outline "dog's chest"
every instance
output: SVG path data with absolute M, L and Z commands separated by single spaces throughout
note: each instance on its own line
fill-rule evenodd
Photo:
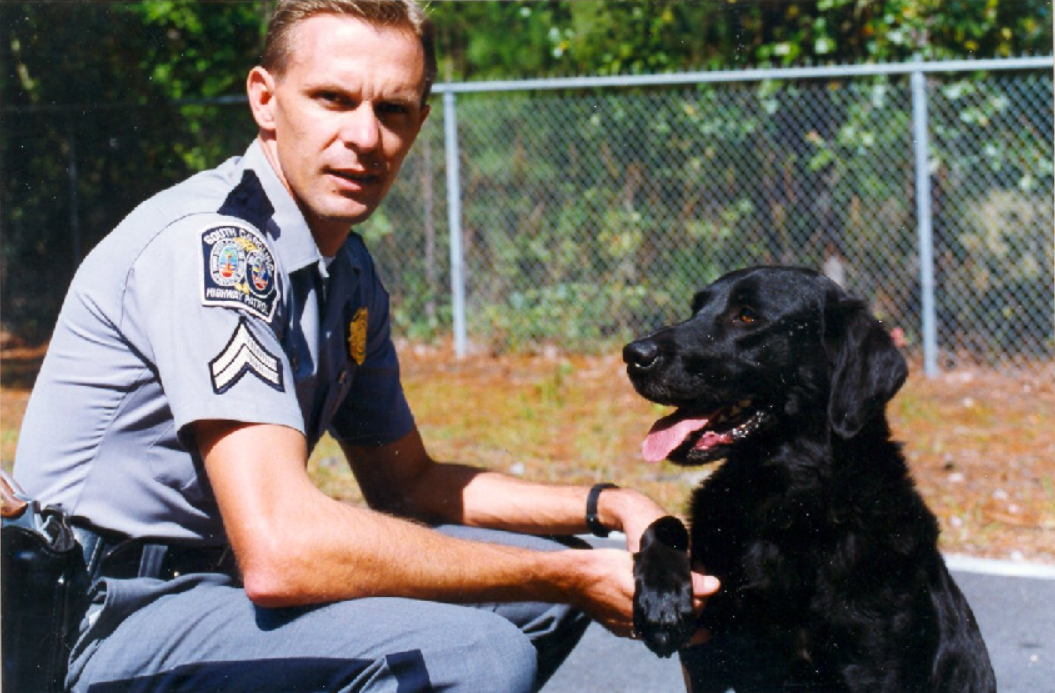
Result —
M 726 464 L 694 493 L 692 505 L 692 550 L 694 561 L 722 580 L 725 593 L 738 603 L 738 608 L 753 607 L 766 612 L 778 604 L 782 612 L 800 612 L 788 617 L 800 618 L 809 603 L 828 556 L 832 555 L 836 528 L 832 526 L 832 509 L 824 494 L 799 492 L 784 476 L 755 469 L 754 475 Z

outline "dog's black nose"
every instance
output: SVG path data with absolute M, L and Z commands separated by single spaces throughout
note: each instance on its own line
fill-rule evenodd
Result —
M 641 370 L 647 369 L 654 365 L 658 359 L 659 353 L 659 349 L 657 345 L 654 341 L 647 339 L 636 341 L 626 345 L 623 350 L 623 358 L 625 363 L 629 366 Z

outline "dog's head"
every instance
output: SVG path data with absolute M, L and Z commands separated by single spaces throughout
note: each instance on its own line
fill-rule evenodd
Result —
M 626 345 L 623 352 L 629 376 L 636 390 L 648 400 L 678 408 L 674 413 L 656 422 L 642 447 L 645 458 L 654 462 L 665 458 L 682 465 L 700 464 L 723 458 L 736 446 L 753 439 L 812 428 L 818 419 L 835 435 L 849 439 L 879 415 L 907 377 L 907 365 L 886 330 L 861 301 L 850 296 L 826 277 L 810 270 L 784 267 L 757 267 L 728 273 L 698 293 L 693 301 L 691 318 Z

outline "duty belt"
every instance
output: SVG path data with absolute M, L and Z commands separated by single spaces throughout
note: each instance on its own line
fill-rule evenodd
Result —
M 217 547 L 198 547 L 167 543 L 152 539 L 132 538 L 81 526 L 74 526 L 74 532 L 83 551 L 85 563 L 91 583 L 102 577 L 120 579 L 142 577 L 157 578 L 166 580 L 192 573 L 221 573 L 238 579 L 238 572 L 233 553 L 229 546 Z

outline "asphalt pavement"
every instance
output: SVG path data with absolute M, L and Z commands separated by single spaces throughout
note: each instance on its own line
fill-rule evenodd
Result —
M 1055 567 L 947 556 L 946 561 L 976 615 L 995 670 L 1000 693 L 1055 693 Z M 542 693 L 675 693 L 685 690 L 677 658 L 661 659 L 653 655 L 641 643 L 615 637 L 594 623 L 571 656 L 543 689 Z

